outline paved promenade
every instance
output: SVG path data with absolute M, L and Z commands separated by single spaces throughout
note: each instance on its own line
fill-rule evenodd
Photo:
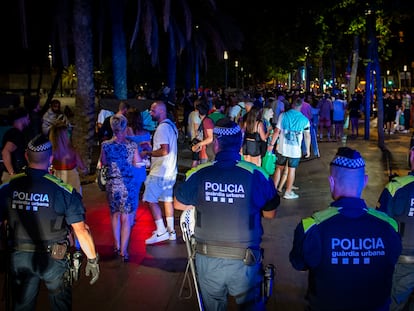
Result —
M 188 291 L 188 283 L 184 294 L 188 294 L 189 299 L 179 298 L 179 292 L 187 262 L 185 247 L 178 224 L 180 213 L 176 211 L 177 242 L 166 242 L 152 246 L 145 246 L 144 242 L 155 227 L 147 206 L 141 202 L 136 218 L 136 223 L 132 231 L 130 251 L 131 261 L 126 264 L 112 257 L 112 239 L 109 213 L 104 192 L 100 191 L 95 183 L 84 184 L 84 202 L 87 209 L 87 222 L 90 226 L 101 258 L 101 277 L 95 285 L 90 286 L 82 268 L 82 279 L 74 284 L 73 298 L 75 310 L 152 310 L 156 311 L 197 310 L 195 294 Z M 319 143 L 321 158 L 303 161 L 298 168 L 295 185 L 299 187 L 298 193 L 300 197 L 296 200 L 281 200 L 276 219 L 271 220 L 263 219 L 264 232 L 263 245 L 265 252 L 264 264 L 272 263 L 277 267 L 273 295 L 267 306 L 267 310 L 296 311 L 303 310 L 303 299 L 307 284 L 307 273 L 294 270 L 289 263 L 288 256 L 291 246 L 294 228 L 301 218 L 309 215 L 314 211 L 327 207 L 331 200 L 328 183 L 329 163 L 338 148 L 343 145 L 358 149 L 366 160 L 369 181 L 363 195 L 369 205 L 374 206 L 379 195 L 388 180 L 390 162 L 392 169 L 392 173 L 404 174 L 408 173 L 407 160 L 407 152 L 410 138 L 410 134 L 385 135 L 386 147 L 391 153 L 390 161 L 386 161 L 381 151 L 377 146 L 377 128 L 371 128 L 371 140 L 360 138 L 343 142 L 323 142 Z M 184 149 L 180 153 L 180 170 L 185 171 L 190 165 L 190 152 Z M 38 310 L 48 310 L 46 291 L 42 287 Z M 234 302 L 230 302 L 229 310 L 236 310 Z

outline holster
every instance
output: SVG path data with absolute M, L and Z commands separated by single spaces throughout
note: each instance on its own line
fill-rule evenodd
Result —
M 50 246 L 50 254 L 53 259 L 60 260 L 64 258 L 67 252 L 67 243 L 55 243 Z

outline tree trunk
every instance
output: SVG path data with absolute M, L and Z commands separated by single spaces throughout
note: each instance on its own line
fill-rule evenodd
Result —
M 123 12 L 124 8 L 120 2 L 116 0 L 109 0 L 110 4 L 112 27 L 112 57 L 114 85 L 114 94 L 116 98 L 122 100 L 127 98 L 127 70 L 126 43 L 123 25 Z
M 352 57 L 352 66 L 350 75 L 350 79 L 348 92 L 349 96 L 350 96 L 355 93 L 356 87 L 356 79 L 358 67 L 359 53 L 359 36 L 355 34 L 354 39 Z
M 383 127 L 384 129 L 384 120 L 383 95 L 382 91 L 383 87 L 381 75 L 380 64 L 378 53 L 378 41 L 375 34 L 373 37 L 374 42 L 373 45 L 373 58 L 374 66 L 376 77 L 376 81 L 377 103 L 377 120 L 378 142 L 378 146 L 381 150 L 385 150 L 384 132 Z
M 75 64 L 78 78 L 74 112 L 75 114 L 73 136 L 73 141 L 83 160 L 87 165 L 91 163 L 92 151 L 94 144 L 95 101 L 94 83 L 93 76 L 93 59 L 92 36 L 91 7 L 91 0 L 74 0 L 74 19 L 73 32 L 75 51 Z

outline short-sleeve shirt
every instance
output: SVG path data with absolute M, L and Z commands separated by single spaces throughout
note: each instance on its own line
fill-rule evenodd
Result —
M 203 164 L 198 166 L 187 173 L 186 181 L 177 187 L 175 195 L 177 200 L 187 205 L 195 205 L 197 213 L 197 219 L 195 229 L 196 240 L 205 243 L 219 244 L 224 243 L 239 247 L 256 247 L 260 245 L 263 229 L 261 223 L 261 210 L 271 211 L 276 209 L 279 203 L 279 198 L 272 180 L 261 169 L 250 162 L 240 161 L 240 154 L 222 151 L 216 155 L 216 161 Z
M 303 138 L 303 132 L 310 132 L 310 123 L 308 119 L 299 111 L 292 109 L 287 111 L 282 113 L 279 117 L 277 125 L 277 128 L 280 129 L 279 142 L 277 146 L 277 152 L 286 157 L 293 158 L 300 158 L 302 155 L 302 151 L 301 146 Z
M 80 222 L 85 220 L 85 211 L 80 194 L 70 185 L 63 183 L 64 182 L 46 171 L 28 168 L 25 173 L 15 175 L 9 182 L 0 186 L 0 222 L 7 219 L 14 235 L 14 241 L 27 240 L 34 244 L 44 241 L 57 241 L 66 238 L 67 231 L 65 223 L 69 225 L 75 223 Z M 56 223 L 56 216 L 64 216 L 62 224 Z
M 25 150 L 27 145 L 25 136 L 23 132 L 21 132 L 18 128 L 13 127 L 6 131 L 3 137 L 2 144 L 3 149 L 7 142 L 12 142 L 17 148 L 11 155 L 12 162 L 13 168 L 15 172 L 20 172 L 27 163 L 25 156 Z
M 177 173 L 177 130 L 173 122 L 167 119 L 159 123 L 154 134 L 153 139 L 153 150 L 159 150 L 162 144 L 169 144 L 169 152 L 167 155 L 159 157 L 151 157 L 151 165 L 149 175 L 160 177 L 171 178 L 175 178 Z

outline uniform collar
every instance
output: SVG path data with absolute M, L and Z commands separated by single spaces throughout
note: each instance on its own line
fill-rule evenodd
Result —
M 48 172 L 47 170 L 37 169 L 32 168 L 28 167 L 27 169 L 26 167 L 26 173 L 29 175 L 34 176 L 38 176 L 40 177 L 45 175 L 49 173 Z
M 239 152 L 235 151 L 220 151 L 220 152 L 216 154 L 215 159 L 216 161 L 221 162 L 228 161 L 232 161 L 237 162 L 235 161 L 240 161 L 241 157 Z

